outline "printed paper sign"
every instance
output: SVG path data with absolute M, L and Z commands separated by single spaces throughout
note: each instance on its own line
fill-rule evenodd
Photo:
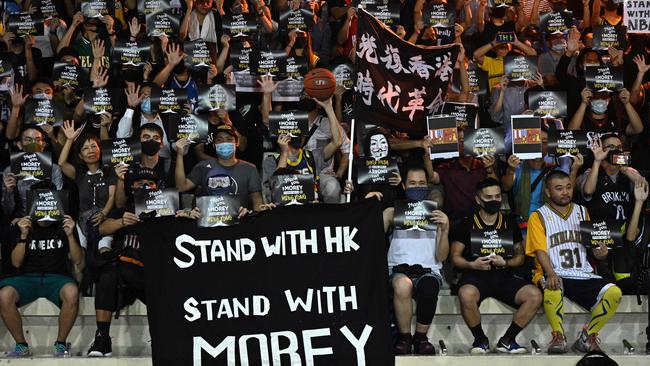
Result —
M 201 213 L 201 217 L 198 221 L 198 227 L 206 227 L 229 226 L 238 223 L 238 215 L 240 204 L 240 200 L 238 196 L 234 195 L 223 195 L 221 196 L 204 196 L 196 198 L 197 206 Z
M 541 148 L 541 122 L 540 117 L 525 115 L 514 115 L 516 116 L 511 116 L 513 153 L 522 160 L 528 160 L 540 158 L 542 157 Z
M 451 158 L 459 156 L 458 145 L 458 134 L 456 116 L 440 115 L 438 116 L 428 116 L 427 119 L 429 134 L 432 145 L 430 148 L 430 159 Z
M 580 229 L 583 246 L 594 248 L 604 245 L 608 247 L 623 247 L 623 235 L 621 231 L 621 223 L 609 221 L 580 221 Z
M 135 215 L 141 218 L 149 218 L 169 216 L 175 216 L 176 212 L 179 208 L 179 192 L 175 189 L 169 189 L 157 190 L 138 190 L 135 194 Z
M 588 148 L 587 145 L 587 132 L 583 130 L 559 130 L 555 129 L 549 131 L 548 136 L 547 148 L 549 152 L 549 154 L 558 157 L 571 156 L 575 156 L 579 153 L 586 157 Z
M 278 175 L 270 177 L 271 181 L 272 199 L 274 203 L 282 205 L 298 205 L 313 202 L 315 198 L 314 189 L 314 180 L 313 175 L 306 174 L 304 175 Z
M 471 129 L 472 128 L 464 130 L 464 156 L 471 156 L 480 157 L 488 155 L 502 155 L 506 153 L 503 129 L 499 128 L 487 128 Z
M 47 152 L 28 153 L 22 152 L 11 153 L 10 163 L 11 165 L 11 171 L 18 179 L 33 180 L 43 180 L 50 179 L 52 175 L 52 162 L 51 153 Z
M 399 200 L 395 202 L 393 223 L 395 228 L 399 230 L 435 231 L 437 226 L 433 221 L 432 216 L 432 212 L 438 209 L 437 204 L 433 201 L 407 201 Z
M 103 165 L 113 167 L 120 164 L 129 165 L 135 162 L 140 162 L 141 146 L 140 141 L 135 139 L 121 139 L 117 140 L 101 140 L 102 161 Z

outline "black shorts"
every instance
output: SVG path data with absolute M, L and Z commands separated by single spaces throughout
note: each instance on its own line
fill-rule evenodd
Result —
M 512 307 L 518 308 L 515 299 L 517 292 L 523 287 L 532 283 L 520 278 L 514 277 L 512 271 L 507 270 L 475 271 L 464 272 L 459 284 L 459 289 L 465 285 L 473 285 L 479 290 L 480 296 L 479 305 L 485 298 L 494 298 Z
M 105 266 L 102 271 L 96 284 L 95 305 L 95 309 L 100 310 L 104 310 L 113 312 L 118 311 L 125 307 L 133 304 L 136 299 L 140 299 L 144 304 L 146 301 L 144 287 L 144 269 L 134 264 L 119 261 L 113 266 Z
M 612 283 L 604 279 L 570 279 L 562 278 L 563 288 L 563 296 L 568 298 L 582 307 L 587 310 L 591 310 L 600 300 L 607 287 L 614 285 Z

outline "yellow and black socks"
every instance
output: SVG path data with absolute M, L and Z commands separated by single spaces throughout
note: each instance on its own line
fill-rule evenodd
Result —
M 545 289 L 544 294 L 543 305 L 546 317 L 552 329 L 552 331 L 557 332 L 564 334 L 563 323 L 564 312 L 563 311 L 563 301 L 562 290 L 559 289 L 555 290 Z
M 604 326 L 614 315 L 619 305 L 622 293 L 619 287 L 615 286 L 611 286 L 606 290 L 601 299 L 591 312 L 592 317 L 586 329 L 587 335 L 590 335 L 594 333 L 598 333 Z

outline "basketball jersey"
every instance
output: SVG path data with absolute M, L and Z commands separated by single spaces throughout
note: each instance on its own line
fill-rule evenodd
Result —
M 564 217 L 559 213 L 546 204 L 539 208 L 537 211 L 545 230 L 546 236 L 547 252 L 550 258 L 555 273 L 562 278 L 577 279 L 582 279 L 601 278 L 593 273 L 593 269 L 588 261 L 587 254 L 587 249 L 581 244 L 580 221 L 586 220 L 586 210 L 583 206 L 572 203 L 569 213 Z

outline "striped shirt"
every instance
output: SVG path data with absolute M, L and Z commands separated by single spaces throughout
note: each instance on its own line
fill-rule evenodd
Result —
M 529 220 L 526 248 L 527 255 L 535 255 L 536 250 L 542 250 L 548 254 L 555 273 L 562 278 L 577 279 L 585 279 L 600 278 L 593 270 L 587 258 L 587 249 L 581 244 L 580 221 L 589 220 L 589 215 L 583 206 L 571 203 L 566 214 L 560 213 L 548 204 L 544 205 L 532 214 Z M 534 281 L 539 281 L 543 274 L 541 266 L 537 260 Z

